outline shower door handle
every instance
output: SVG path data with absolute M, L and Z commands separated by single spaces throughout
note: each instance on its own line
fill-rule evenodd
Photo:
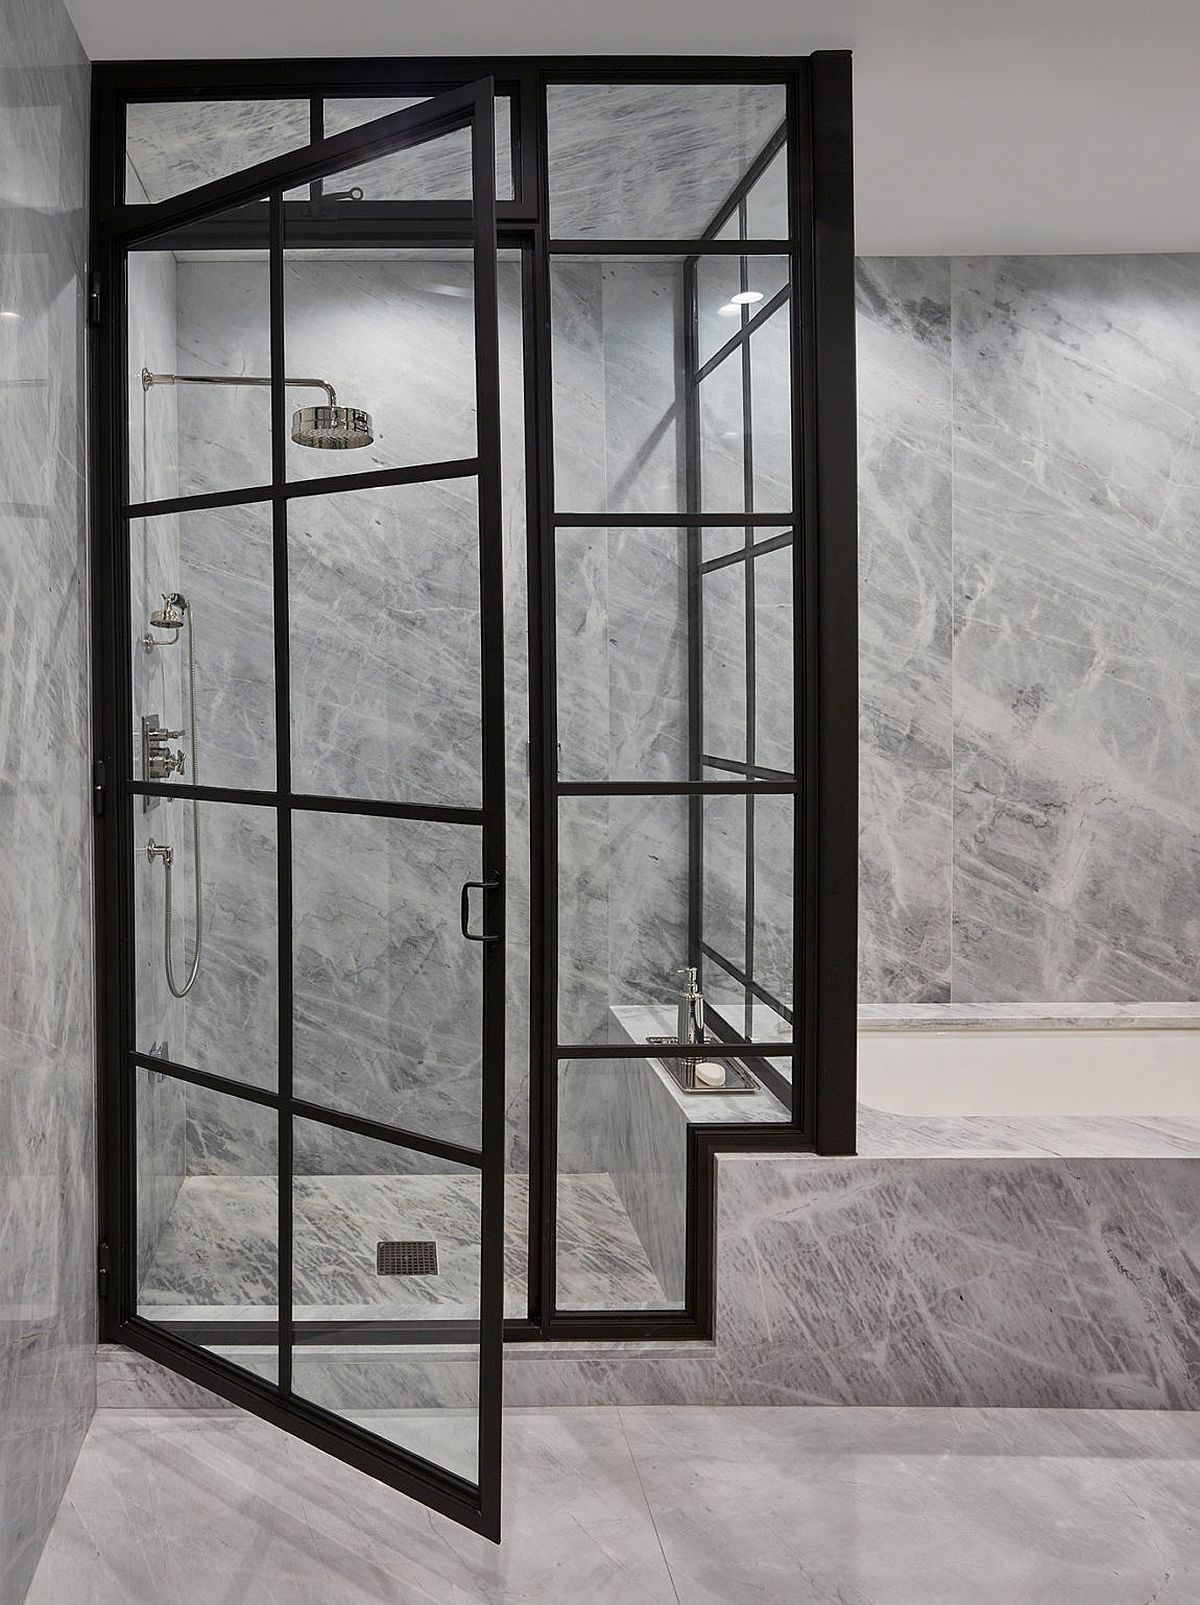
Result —
M 484 881 L 469 881 L 464 884 L 461 891 L 460 912 L 461 934 L 468 940 L 484 943 L 500 941 L 499 934 L 476 933 L 469 930 L 470 916 L 470 892 L 475 889 L 485 892 L 496 889 L 500 883 L 499 875 Z

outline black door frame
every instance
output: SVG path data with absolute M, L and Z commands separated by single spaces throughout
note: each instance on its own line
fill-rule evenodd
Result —
M 504 1222 L 504 1021 L 505 779 L 499 391 L 493 88 L 486 78 L 240 172 L 154 206 L 128 208 L 105 229 L 93 270 L 94 420 L 103 457 L 95 479 L 93 569 L 98 707 L 96 801 L 101 995 L 104 1336 L 129 1345 L 465 1525 L 498 1541 L 500 1517 Z M 475 478 L 479 490 L 481 806 L 455 807 L 302 794 L 291 790 L 287 507 L 296 498 L 461 477 Z M 482 996 L 480 1146 L 472 1148 L 308 1102 L 294 1096 L 292 1073 L 292 816 L 299 811 L 438 821 L 477 829 L 488 935 L 480 945 Z M 282 195 L 379 155 L 422 147 L 461 129 L 472 138 L 473 197 L 443 219 L 472 250 L 474 273 L 477 443 L 470 459 L 298 481 L 288 479 L 284 351 L 284 255 L 295 242 Z M 476 1483 L 308 1401 L 292 1389 L 292 1348 L 340 1335 L 338 1322 L 295 1322 L 292 1297 L 293 1123 L 299 1117 L 471 1168 L 480 1176 L 479 1320 L 439 1323 L 438 1339 L 478 1344 L 478 1462 Z M 256 502 L 272 509 L 276 779 L 272 790 L 245 790 L 135 778 L 130 721 L 128 546 L 131 520 Z M 132 965 L 132 829 L 136 799 L 170 795 L 199 802 L 235 802 L 273 811 L 276 828 L 278 1068 L 276 1088 L 270 1091 L 137 1051 Z M 127 254 L 179 238 L 174 231 L 240 209 L 239 223 L 268 247 L 271 345 L 271 480 L 266 486 L 127 504 Z M 153 1323 L 137 1314 L 133 1069 L 139 1066 L 270 1109 L 277 1114 L 278 1238 L 276 1322 L 229 1323 L 223 1339 L 200 1323 Z M 223 1341 L 276 1345 L 276 1381 L 269 1381 L 196 1345 Z M 424 1323 L 399 1323 L 391 1341 L 429 1342 Z
M 131 100 L 309 98 L 318 137 L 322 96 L 429 94 L 490 77 L 513 111 L 514 197 L 497 203 L 500 245 L 521 248 L 524 295 L 530 661 L 531 819 L 531 1150 L 529 1316 L 505 1322 L 505 1339 L 619 1340 L 711 1337 L 714 1311 L 715 1160 L 721 1152 L 855 1151 L 857 755 L 857 539 L 850 57 L 845 51 L 793 58 L 553 57 L 104 63 L 93 69 L 92 248 L 92 503 L 94 554 L 97 809 L 110 811 L 120 765 L 119 673 L 105 629 L 114 604 L 104 547 L 115 517 L 114 486 L 124 450 L 119 335 L 108 312 L 114 284 L 114 242 L 145 218 L 147 207 L 124 204 L 124 107 Z M 569 82 L 784 83 L 792 158 L 790 238 L 756 245 L 791 264 L 795 574 L 796 775 L 784 789 L 796 797 L 794 1119 L 783 1125 L 691 1126 L 688 1131 L 688 1279 L 682 1312 L 558 1312 L 553 1303 L 556 1080 L 563 1047 L 557 1036 L 557 808 L 570 790 L 556 775 L 553 544 L 560 523 L 619 524 L 619 515 L 562 516 L 553 493 L 549 276 L 553 253 L 646 252 L 644 240 L 549 238 L 544 88 Z M 112 1019 L 122 1006 L 128 926 L 123 873 L 104 815 L 98 821 L 98 959 L 103 1237 L 109 1266 L 104 1336 L 117 1340 L 130 1290 L 115 1172 L 129 1161 L 112 1134 Z M 365 244 L 375 216 L 383 229 L 404 221 L 414 240 L 453 238 L 463 214 L 452 202 L 359 208 Z M 708 239 L 677 245 L 744 256 L 745 245 Z M 583 1047 L 584 1056 L 645 1056 L 644 1048 Z M 360 129 L 336 137 L 355 160 L 361 157 Z M 693 781 L 660 789 L 700 797 L 709 783 Z M 712 519 L 674 519 L 697 529 Z M 343 219 L 328 224 L 344 242 Z

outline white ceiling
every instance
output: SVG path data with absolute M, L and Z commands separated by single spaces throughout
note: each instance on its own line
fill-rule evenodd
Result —
M 846 47 L 855 52 L 858 245 L 862 254 L 1200 251 L 1200 0 L 722 0 L 425 0 L 361 0 L 335 7 L 326 0 L 202 0 L 66 0 L 92 59 L 299 56 L 513 54 L 785 54 Z

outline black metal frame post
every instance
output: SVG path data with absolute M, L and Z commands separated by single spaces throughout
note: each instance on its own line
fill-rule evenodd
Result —
M 528 1316 L 504 1323 L 507 1338 L 628 1339 L 709 1335 L 713 1309 L 715 1155 L 725 1151 L 852 1151 L 854 1140 L 856 709 L 855 445 L 850 64 L 843 52 L 787 60 L 583 58 L 104 63 L 94 70 L 92 196 L 92 475 L 102 1235 L 107 1248 L 104 1336 L 128 1342 L 484 1531 L 498 1521 L 498 1484 L 477 1493 L 433 1468 L 416 1475 L 333 1419 L 194 1346 L 136 1317 L 132 1066 L 139 1063 L 279 1109 L 281 1160 L 287 1156 L 284 1109 L 467 1163 L 466 1150 L 296 1101 L 289 1079 L 290 881 L 283 864 L 292 814 L 305 809 L 446 820 L 480 828 L 485 881 L 503 856 L 503 788 L 479 811 L 294 795 L 285 758 L 271 792 L 130 782 L 127 539 L 130 518 L 252 502 L 270 503 L 275 527 L 277 731 L 287 730 L 286 529 L 292 498 L 476 473 L 476 459 L 287 484 L 282 466 L 282 384 L 273 391 L 275 456 L 269 485 L 127 506 L 124 251 L 180 244 L 267 245 L 272 252 L 273 373 L 283 375 L 280 244 L 291 244 L 470 243 L 484 256 L 479 201 L 327 203 L 296 214 L 277 194 L 306 184 L 319 202 L 323 175 L 379 155 L 397 128 L 431 126 L 424 107 L 323 139 L 323 101 L 330 96 L 446 96 L 473 124 L 477 179 L 489 144 L 470 85 L 489 77 L 512 108 L 513 197 L 494 203 L 500 245 L 521 249 L 524 314 L 531 760 L 530 1235 Z M 795 798 L 793 1119 L 773 1126 L 690 1126 L 687 1159 L 688 1263 L 684 1308 L 662 1312 L 558 1311 L 556 1301 L 557 1073 L 563 1058 L 645 1058 L 642 1045 L 568 1044 L 558 1039 L 558 807 L 571 795 L 679 795 L 688 801 L 690 963 L 701 957 L 702 800 L 708 795 Z M 792 344 L 792 508 L 721 515 L 703 510 L 694 384 L 685 385 L 687 495 L 683 513 L 635 514 L 557 507 L 554 497 L 550 277 L 554 256 L 657 256 L 682 255 L 689 293 L 681 343 L 689 378 L 747 348 L 748 331 L 787 304 Z M 280 1081 L 273 1094 L 132 1052 L 132 799 L 138 793 L 272 808 L 280 824 Z M 720 216 L 700 240 L 551 238 L 546 87 L 570 83 L 780 83 L 786 88 L 791 220 L 783 240 L 716 239 Z M 555 542 L 560 528 L 670 527 L 684 532 L 688 555 L 690 707 L 686 781 L 560 783 L 557 762 Z M 792 542 L 794 572 L 795 772 L 783 774 L 702 752 L 703 638 L 700 601 L 704 575 L 723 562 L 743 562 L 749 583 L 757 556 Z M 309 98 L 314 144 L 302 162 L 287 157 L 151 206 L 127 203 L 124 192 L 125 107 L 130 101 Z M 696 265 L 704 256 L 786 256 L 791 286 L 744 319 L 729 348 L 700 363 L 694 317 Z M 501 1221 L 504 1092 L 493 1081 L 485 1097 L 482 1153 L 486 1217 Z M 499 761 L 502 620 L 485 626 L 485 764 Z M 291 1320 L 291 1311 L 274 1328 L 285 1386 L 288 1344 L 329 1340 L 329 1324 Z M 481 1462 L 498 1462 L 499 1370 L 484 1383 L 490 1427 L 481 1441 Z M 484 600 L 500 598 L 498 525 L 482 540 Z M 702 531 L 726 526 L 742 535 L 737 553 L 703 563 Z M 498 400 L 490 388 L 479 393 L 480 453 L 498 446 Z M 488 1227 L 484 1303 L 499 1308 L 501 1236 Z M 484 949 L 492 1036 L 504 1002 L 497 954 Z M 737 1042 L 737 1053 L 759 1070 L 780 1044 Z M 362 1322 L 359 1342 L 403 1341 L 397 1328 Z M 461 1326 L 430 1322 L 421 1341 L 461 1339 Z M 783 1003 L 759 992 L 746 954 L 746 996 Z M 494 1343 L 500 1316 L 487 1314 L 481 1340 Z M 484 331 L 484 361 L 495 362 L 494 332 Z M 476 288 L 495 301 L 494 269 Z M 488 914 L 502 915 L 502 888 Z

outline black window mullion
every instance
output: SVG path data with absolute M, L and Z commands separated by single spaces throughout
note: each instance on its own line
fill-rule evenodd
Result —
M 310 143 L 319 143 L 324 137 L 324 99 L 320 96 L 313 96 L 310 100 Z M 309 187 L 309 196 L 311 201 L 319 201 L 323 194 L 324 178 L 318 177 L 311 181 Z
M 277 1157 L 278 1211 L 277 1248 L 278 1387 L 284 1395 L 291 1392 L 292 1372 L 293 1268 L 293 976 L 292 813 L 286 800 L 291 790 L 290 650 L 287 503 L 279 493 L 286 480 L 286 389 L 283 197 L 279 190 L 270 196 L 270 240 L 269 247 L 273 545 L 273 613 L 275 697 L 276 784 L 280 799 L 276 806 L 277 897 L 278 1098 Z
M 754 545 L 753 526 L 748 523 L 744 531 L 743 570 L 744 574 L 746 710 L 745 745 L 747 772 L 752 774 L 756 763 L 756 669 L 755 568 L 750 554 Z M 755 798 L 747 793 L 745 836 L 745 896 L 744 969 L 746 977 L 744 1036 L 753 1039 L 753 994 L 749 987 L 754 975 L 755 865 Z M 743 464 L 744 508 L 748 515 L 754 515 L 753 391 L 748 303 L 743 303 L 740 357 L 744 453 Z M 748 231 L 748 200 L 744 192 L 738 204 L 739 236 L 744 242 Z M 748 258 L 743 255 L 739 261 L 739 290 L 744 294 L 749 288 Z

